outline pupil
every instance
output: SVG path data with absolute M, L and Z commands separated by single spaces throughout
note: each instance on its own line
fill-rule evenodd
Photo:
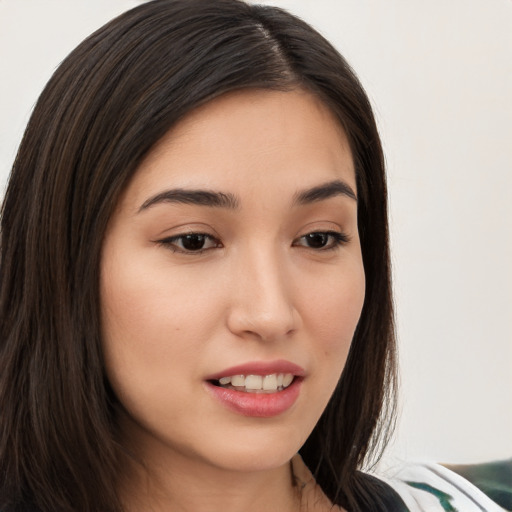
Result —
M 328 235 L 324 233 L 311 233 L 307 235 L 307 242 L 310 247 L 315 248 L 320 248 L 324 247 L 327 243 L 328 239 Z
M 185 235 L 182 241 L 183 247 L 187 250 L 194 251 L 201 250 L 204 246 L 206 237 L 203 235 L 193 234 Z

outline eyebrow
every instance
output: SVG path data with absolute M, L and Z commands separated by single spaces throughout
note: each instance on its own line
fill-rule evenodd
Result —
M 171 203 L 186 204 L 218 208 L 225 208 L 233 210 L 238 209 L 240 204 L 238 199 L 234 194 L 215 191 L 194 189 L 190 190 L 179 188 L 163 191 L 147 199 L 141 206 L 138 211 L 139 213 L 161 203 Z M 346 183 L 340 180 L 334 180 L 296 193 L 293 200 L 293 205 L 304 205 L 324 200 L 338 196 L 345 196 L 357 201 L 357 196 L 351 187 Z
M 341 180 L 334 180 L 297 193 L 294 198 L 293 204 L 300 205 L 304 205 L 324 200 L 338 196 L 345 196 L 356 201 L 357 203 L 357 197 L 353 189 L 348 184 Z
M 144 202 L 139 209 L 139 213 L 155 205 L 162 203 L 173 203 L 197 205 L 201 206 L 222 208 L 235 209 L 239 208 L 239 201 L 232 193 L 225 193 L 207 190 L 190 190 L 178 188 L 163 191 L 151 197 Z

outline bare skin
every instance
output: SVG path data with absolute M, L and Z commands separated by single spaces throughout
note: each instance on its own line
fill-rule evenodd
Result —
M 146 510 L 153 512 L 163 511 L 182 512 L 193 510 L 212 512 L 218 510 L 214 504 L 215 498 L 222 498 L 224 510 L 260 510 L 286 512 L 346 512 L 344 508 L 335 505 L 327 498 L 300 456 L 296 454 L 289 463 L 287 471 L 280 471 L 273 474 L 269 472 L 260 479 L 253 479 L 253 491 L 250 495 L 244 481 L 245 477 L 241 477 L 239 482 L 232 480 L 227 493 L 224 487 L 221 492 L 215 483 L 203 480 L 200 486 L 195 489 L 193 494 L 186 497 L 185 503 L 179 504 L 174 493 L 169 489 L 175 486 L 169 481 L 167 486 L 155 486 L 156 480 L 152 478 L 140 467 L 137 480 L 144 483 L 145 488 L 142 493 L 140 487 L 136 493 L 127 485 L 124 490 L 126 508 L 127 512 Z M 186 475 L 168 475 L 171 481 L 173 476 L 176 481 L 187 486 Z M 152 503 L 150 510 L 147 503 Z M 218 475 L 214 475 L 216 483 Z M 190 484 L 195 485 L 195 479 Z M 168 507 L 172 501 L 172 508 Z
M 345 509 L 335 505 L 329 500 L 315 480 L 313 476 L 298 454 L 291 459 L 292 471 L 296 482 L 296 486 L 299 488 L 300 500 L 300 512 L 345 512 Z
M 331 510 L 331 505 L 298 464 L 296 470 L 305 487 L 294 485 L 290 462 L 316 425 L 341 375 L 364 301 L 365 279 L 358 234 L 356 184 L 353 160 L 345 133 L 328 108 L 317 98 L 304 90 L 288 92 L 254 91 L 231 93 L 198 108 L 169 131 L 150 153 L 126 188 L 107 229 L 102 255 L 101 296 L 104 358 L 107 376 L 120 403 L 118 418 L 122 443 L 138 463 L 126 463 L 119 486 L 127 511 L 178 512 L 207 512 L 316 511 Z M 291 367 L 290 394 L 284 389 L 243 388 L 234 390 L 248 408 L 234 409 L 221 395 L 230 387 L 218 379 L 232 376 L 235 367 L 253 367 L 262 364 L 275 369 L 284 363 Z M 269 369 L 263 376 L 275 379 L 280 370 Z M 294 395 L 287 403 L 282 397 Z

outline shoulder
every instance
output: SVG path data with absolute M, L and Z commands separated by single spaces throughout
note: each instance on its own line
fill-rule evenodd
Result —
M 467 466 L 454 466 L 446 467 L 439 464 L 406 464 L 388 470 L 378 477 L 394 489 L 403 501 L 408 512 L 474 512 L 495 512 L 512 511 L 512 459 L 507 461 Z

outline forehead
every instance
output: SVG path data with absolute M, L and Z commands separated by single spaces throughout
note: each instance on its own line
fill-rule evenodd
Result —
M 173 127 L 154 147 L 140 166 L 128 188 L 128 195 L 140 198 L 164 186 L 225 188 L 235 193 L 254 192 L 258 190 L 258 185 L 278 187 L 284 191 L 294 185 L 303 188 L 334 179 L 342 179 L 355 189 L 355 173 L 349 143 L 341 125 L 329 108 L 316 96 L 304 90 L 286 91 L 250 90 L 228 93 L 207 103 L 190 113 Z

